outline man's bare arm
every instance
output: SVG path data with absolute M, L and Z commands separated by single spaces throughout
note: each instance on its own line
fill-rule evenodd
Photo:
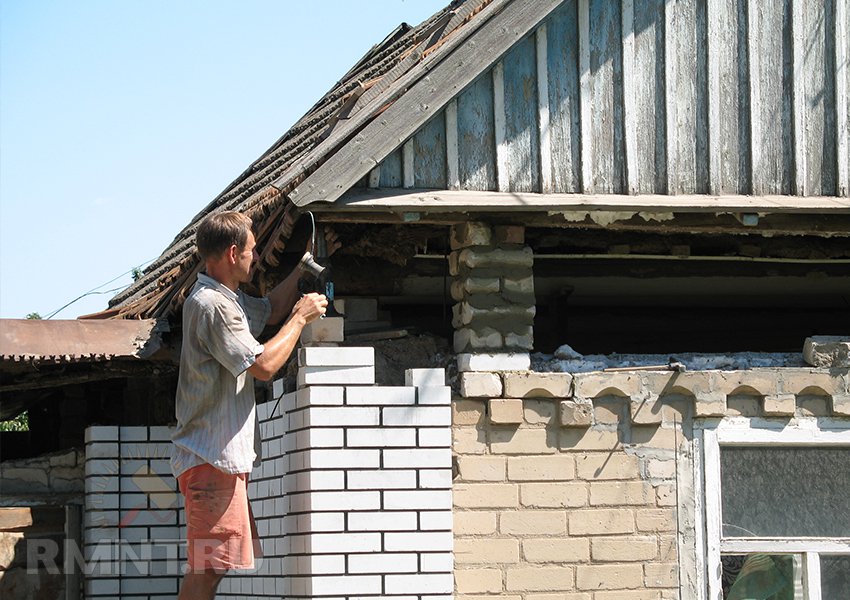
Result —
M 247 371 L 258 380 L 269 381 L 283 366 L 293 351 L 299 339 L 302 330 L 305 325 L 315 320 L 326 312 L 328 301 L 324 295 L 311 293 L 302 297 L 293 307 L 289 318 L 275 335 L 264 344 L 264 351 L 256 359 L 253 365 Z

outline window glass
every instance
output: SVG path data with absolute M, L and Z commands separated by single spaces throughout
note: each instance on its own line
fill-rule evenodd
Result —
M 821 569 L 821 596 L 822 600 L 845 600 L 850 599 L 850 555 L 820 555 Z
M 728 537 L 850 537 L 850 447 L 721 447 L 721 471 L 722 535 Z
M 800 555 L 756 554 L 732 555 L 722 556 L 723 600 L 803 600 L 801 559 Z

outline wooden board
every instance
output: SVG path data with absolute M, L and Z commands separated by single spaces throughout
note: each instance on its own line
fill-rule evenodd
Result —
M 509 177 L 509 192 L 532 192 L 540 190 L 539 164 L 539 136 L 538 132 L 536 64 L 535 42 L 533 36 L 527 36 L 512 48 L 504 57 L 504 90 L 505 128 Z
M 444 112 L 440 112 L 413 136 L 414 170 L 414 187 L 424 187 L 447 188 L 446 174 L 446 158 L 445 117 Z
M 402 154 L 400 148 L 388 155 L 380 165 L 380 178 L 379 187 L 403 187 L 402 160 Z
M 492 79 L 489 73 L 480 77 L 462 92 L 457 100 L 458 110 L 458 137 L 459 185 L 461 189 L 496 190 L 494 126 L 493 117 L 493 96 Z
M 547 22 L 547 64 L 553 193 L 572 193 L 581 191 L 581 143 L 579 85 L 578 0 L 567 0 L 550 17 Z

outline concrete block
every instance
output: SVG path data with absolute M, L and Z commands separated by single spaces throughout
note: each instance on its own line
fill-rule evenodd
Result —
M 726 394 L 719 392 L 703 392 L 695 394 L 695 417 L 724 416 L 726 413 Z
M 509 353 L 479 354 L 466 353 L 457 355 L 458 368 L 460 372 L 483 371 L 525 371 L 530 369 L 530 355 L 527 353 Z
M 499 277 L 464 277 L 454 281 L 451 286 L 451 296 L 458 302 L 468 295 L 479 294 L 485 295 L 488 294 L 499 294 L 501 287 L 501 283 Z
M 382 451 L 384 460 L 383 466 L 390 469 L 397 468 L 451 468 L 452 463 L 451 454 L 451 449 L 447 448 L 440 448 L 436 449 L 386 449 Z
M 346 388 L 346 404 L 354 406 L 357 405 L 371 405 L 376 406 L 397 405 L 414 406 L 416 398 L 416 389 L 411 387 L 389 386 L 372 386 L 368 387 L 350 387 Z
M 611 395 L 632 398 L 640 396 L 641 388 L 641 378 L 637 373 L 621 372 L 606 373 L 602 372 L 594 372 L 590 373 L 578 373 L 573 376 L 574 390 L 574 396 L 590 399 L 606 395 Z
M 450 245 L 451 249 L 455 250 L 472 246 L 486 246 L 492 243 L 492 230 L 488 224 L 480 222 L 464 222 L 452 226 L 450 230 Z
M 391 427 L 398 426 L 451 426 L 451 408 L 447 406 L 422 407 L 418 406 L 416 407 L 389 407 L 382 409 L 382 425 Z
M 401 512 L 377 511 L 375 512 L 353 512 L 348 514 L 348 527 L 350 531 L 417 531 L 417 514 L 415 511 Z
M 850 336 L 814 336 L 805 339 L 803 350 L 804 361 L 813 366 L 824 368 L 831 368 L 850 367 Z
M 297 380 L 299 387 L 310 385 L 373 385 L 375 381 L 375 370 L 373 366 L 362 366 L 358 367 L 303 367 L 299 369 Z
M 796 409 L 796 398 L 794 394 L 772 394 L 764 397 L 763 404 L 763 411 L 766 416 L 794 416 Z
M 497 269 L 514 268 L 529 268 L 533 267 L 533 253 L 530 248 L 525 247 L 519 250 L 468 248 L 461 251 L 458 261 L 460 266 L 473 269 L 493 268 Z
M 433 428 L 428 427 L 418 429 L 418 442 L 417 446 L 425 448 L 432 447 L 444 447 L 448 448 L 452 446 L 452 430 L 447 427 L 437 427 Z
M 449 274 L 454 277 L 459 275 L 459 258 L 460 252 L 456 251 L 452 251 L 448 256 L 448 260 Z
M 424 594 L 451 594 L 454 587 L 454 579 L 451 573 L 426 573 L 422 574 L 393 574 L 384 576 L 386 594 L 418 594 L 425 598 Z
M 91 426 L 86 429 L 85 434 L 85 443 L 96 442 L 105 442 L 118 441 L 118 426 Z
M 300 341 L 302 345 L 307 345 L 315 343 L 334 342 L 340 342 L 344 341 L 344 319 L 341 317 L 325 317 L 316 320 L 306 325 L 302 331 Z
M 439 489 L 435 490 L 423 490 L 383 491 L 384 502 L 383 506 L 385 510 L 401 510 L 405 509 L 418 510 L 426 510 L 435 509 L 446 510 L 452 507 L 451 489 Z
M 397 447 L 412 447 L 416 446 L 417 434 L 415 428 L 387 427 L 382 427 L 378 428 L 352 428 L 347 431 L 347 445 L 351 447 L 369 447 L 374 448 Z
M 581 402 L 570 400 L 564 400 L 559 403 L 559 422 L 562 427 L 588 427 L 592 424 L 593 414 L 593 405 L 589 402 Z
M 533 349 L 534 338 L 533 333 L 533 328 L 529 326 L 521 332 L 509 332 L 504 335 L 506 349 L 515 350 L 529 350 Z
M 488 403 L 490 422 L 494 424 L 503 424 L 517 425 L 523 423 L 523 401 L 520 399 L 491 399 Z
M 351 322 L 376 321 L 378 317 L 378 304 L 376 298 L 361 298 L 349 297 L 347 298 L 336 298 L 334 301 L 334 307 L 340 314 L 344 315 L 345 320 Z
M 832 397 L 832 410 L 834 414 L 842 416 L 850 416 L 850 395 L 844 394 L 834 394 Z
M 520 325 L 532 325 L 534 317 L 536 313 L 536 307 L 533 305 L 522 306 L 518 305 L 498 306 L 487 308 L 478 308 L 469 302 L 465 301 L 456 305 L 455 317 L 459 317 L 459 321 L 460 325 L 470 325 L 475 322 L 498 320 L 507 323 L 517 323 Z M 458 319 L 452 320 L 456 327 Z
M 446 381 L 445 370 L 440 368 L 415 368 L 415 369 L 405 369 L 405 385 L 415 387 L 446 386 Z
M 504 374 L 505 395 L 514 398 L 569 398 L 572 380 L 572 376 L 567 373 L 552 373 L 519 372 Z
M 490 327 L 483 327 L 478 330 L 468 327 L 462 327 L 455 330 L 453 340 L 453 346 L 456 353 L 475 351 L 483 351 L 487 350 L 494 351 L 500 350 L 504 348 L 504 339 L 501 333 Z
M 633 401 L 630 404 L 630 413 L 632 423 L 637 425 L 656 424 L 661 424 L 662 420 L 662 406 L 660 402 L 648 400 Z
M 524 297 L 526 296 L 533 297 L 534 293 L 534 278 L 530 273 L 526 276 L 506 276 L 502 278 L 501 285 L 501 290 L 507 297 Z
M 539 428 L 495 428 L 490 430 L 490 449 L 493 454 L 552 454 L 557 452 L 557 432 Z
M 299 389 L 296 394 L 295 408 L 304 408 L 314 406 L 339 406 L 343 405 L 345 388 L 341 386 L 332 387 L 324 386 L 313 386 L 305 388 Z M 280 404 L 284 405 L 283 400 Z
M 525 240 L 525 227 L 521 225 L 496 225 L 493 229 L 494 242 L 497 244 L 524 244 Z
M 447 386 L 428 386 L 426 387 L 421 387 L 417 389 L 417 403 L 420 405 L 447 405 L 451 404 L 451 388 Z
M 468 398 L 499 397 L 502 395 L 502 381 L 498 374 L 487 372 L 462 372 L 460 375 L 460 392 L 463 397 Z
M 380 424 L 379 413 L 380 409 L 376 407 L 311 407 L 306 410 L 304 425 L 308 427 L 336 427 L 359 426 L 376 426 Z
M 298 350 L 298 365 L 302 367 L 325 366 L 374 366 L 375 362 L 374 348 L 370 347 L 305 347 Z

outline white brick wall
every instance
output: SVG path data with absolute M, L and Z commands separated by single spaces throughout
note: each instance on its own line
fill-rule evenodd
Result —
M 273 386 L 275 400 L 258 406 L 263 452 L 263 464 L 252 473 L 248 491 L 265 555 L 252 572 L 230 573 L 221 584 L 217 598 L 320 598 L 324 600 L 452 598 L 451 395 L 442 370 L 419 370 L 407 374 L 408 387 L 374 386 L 374 354 L 371 348 L 309 347 L 299 351 L 299 391 L 284 395 L 280 382 Z M 170 430 L 161 427 L 143 428 L 92 427 L 88 431 L 86 549 L 101 569 L 86 580 L 88 598 L 174 598 L 185 560 L 182 501 L 170 472 Z M 148 545 L 152 550 L 151 560 L 120 561 L 121 556 L 143 555 Z

